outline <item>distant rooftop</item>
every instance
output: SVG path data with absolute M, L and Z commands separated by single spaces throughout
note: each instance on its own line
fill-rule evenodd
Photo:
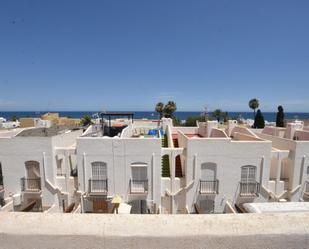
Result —
M 77 128 L 76 127 L 62 126 L 53 126 L 49 128 L 42 128 L 26 129 L 19 133 L 17 136 L 22 137 L 32 137 L 30 136 L 37 137 L 50 137 L 65 133 L 73 129 L 73 130 Z
M 118 116 L 133 116 L 134 114 L 134 112 L 116 112 L 108 111 L 106 112 L 102 112 L 99 114 L 103 115 Z

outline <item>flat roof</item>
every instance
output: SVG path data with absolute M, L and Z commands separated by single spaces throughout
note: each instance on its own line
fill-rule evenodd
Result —
M 76 130 L 76 127 L 62 126 L 56 125 L 58 126 L 53 126 L 49 128 L 40 128 L 26 129 L 21 132 L 18 135 L 17 133 L 17 137 L 50 137 L 65 133 L 66 132 L 72 130 Z
M 263 203 L 247 203 L 243 204 L 244 209 L 248 212 L 251 213 L 276 213 L 297 212 L 309 212 L 309 202 L 267 202 Z

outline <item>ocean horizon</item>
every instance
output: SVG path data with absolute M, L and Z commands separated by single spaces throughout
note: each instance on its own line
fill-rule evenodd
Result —
M 86 115 L 92 115 L 99 112 L 97 111 L 60 111 L 54 110 L 52 111 L 0 111 L 0 116 L 8 120 L 15 116 L 19 118 L 28 117 L 39 117 L 47 112 L 57 112 L 61 117 L 80 118 Z M 132 111 L 135 119 L 143 119 L 141 118 L 150 119 L 157 119 L 159 114 L 154 111 Z M 309 112 L 285 112 L 285 119 L 309 119 Z M 202 112 L 194 111 L 178 111 L 180 112 L 175 112 L 175 116 L 180 120 L 184 120 L 191 116 L 200 116 Z M 236 118 L 253 119 L 253 112 L 228 112 L 229 117 Z M 276 117 L 276 112 L 263 112 L 264 119 L 270 122 L 275 121 Z M 212 112 L 209 112 L 210 116 Z

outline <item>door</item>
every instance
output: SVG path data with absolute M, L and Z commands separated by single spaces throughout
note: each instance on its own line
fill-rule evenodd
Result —
M 147 201 L 145 200 L 134 200 L 129 203 L 129 205 L 133 206 L 131 208 L 131 212 L 129 213 L 134 214 L 146 214 L 147 212 Z
M 214 213 L 214 200 L 210 199 L 204 199 L 200 201 L 200 209 L 202 213 L 207 214 Z
M 105 199 L 95 198 L 93 200 L 93 213 L 108 213 L 108 204 L 106 200 Z

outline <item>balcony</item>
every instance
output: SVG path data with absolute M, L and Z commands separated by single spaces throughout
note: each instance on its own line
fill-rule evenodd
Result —
M 23 177 L 22 179 L 21 177 L 21 191 L 24 192 L 37 192 L 41 191 L 41 179 L 39 178 L 35 178 L 31 179 Z
M 90 177 L 89 182 L 89 193 L 94 194 L 102 194 L 106 195 L 108 192 L 108 180 L 106 179 L 91 179 Z
M 218 180 L 210 181 L 200 180 L 200 186 L 199 193 L 202 194 L 218 194 L 219 182 Z
M 243 197 L 257 197 L 259 196 L 260 188 L 260 184 L 257 182 L 240 182 L 240 196 Z
M 147 194 L 148 192 L 148 180 L 132 180 L 131 178 L 130 183 L 130 193 L 133 194 Z

